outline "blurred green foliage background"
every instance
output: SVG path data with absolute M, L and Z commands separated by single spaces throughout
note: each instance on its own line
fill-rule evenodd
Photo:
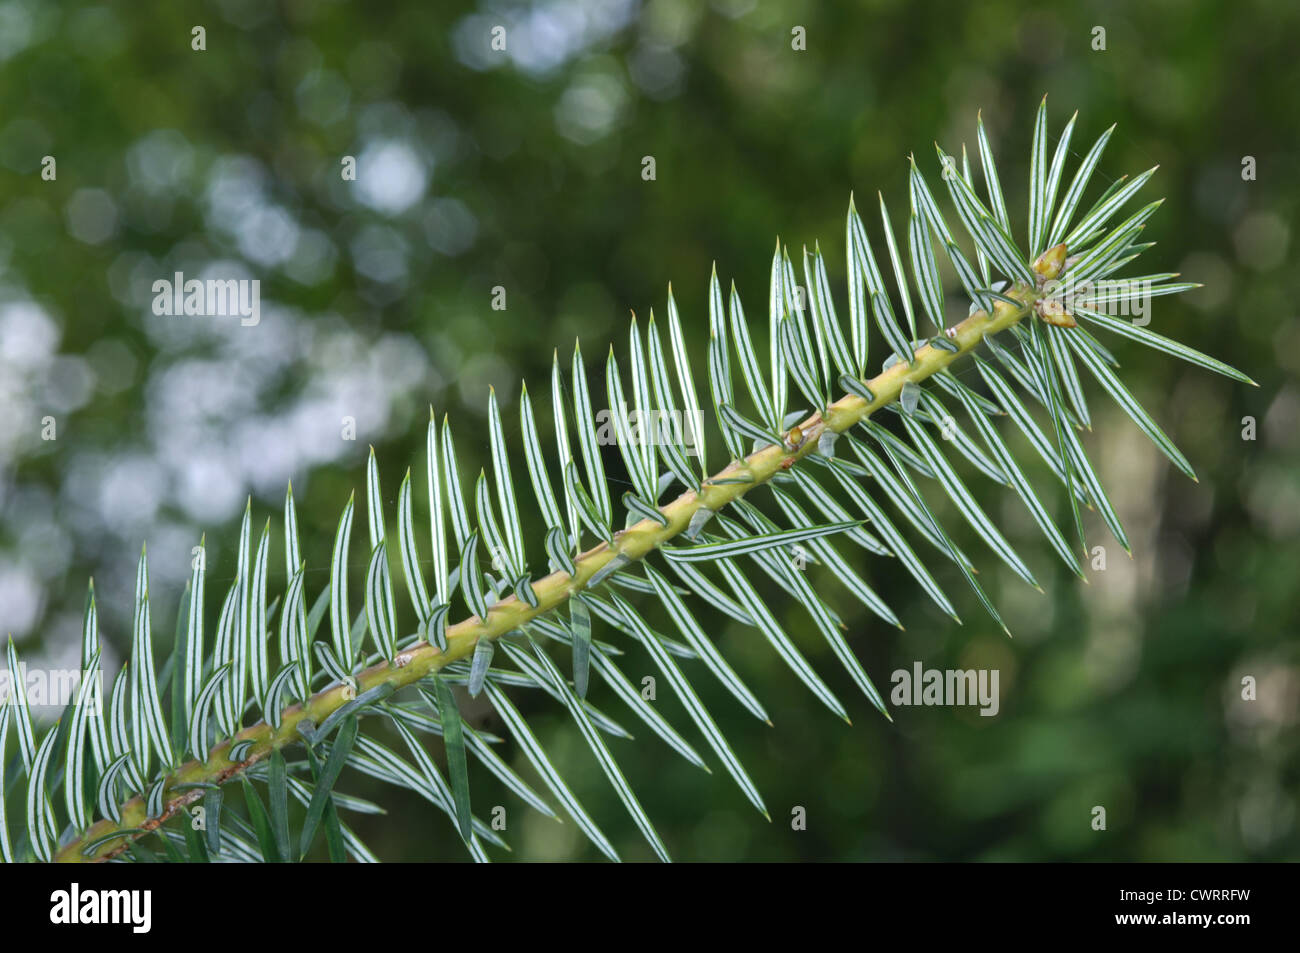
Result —
M 1056 561 L 1010 493 L 982 496 L 1047 590 L 1035 594 L 981 551 L 976 561 L 1015 638 L 997 632 L 953 568 L 936 566 L 967 624 L 953 627 L 895 564 L 858 560 L 905 623 L 901 633 L 866 615 L 826 573 L 813 572 L 878 686 L 911 664 L 1001 670 L 1002 711 L 903 707 L 888 724 L 854 690 L 797 605 L 773 600 L 796 640 L 852 710 L 853 726 L 841 724 L 801 687 L 759 637 L 700 607 L 700 618 L 773 715 L 772 728 L 751 719 L 704 674 L 696 684 L 766 797 L 774 822 L 758 817 L 718 767 L 709 778 L 641 729 L 614 750 L 676 860 L 1236 860 L 1298 857 L 1300 666 L 1296 643 L 1300 508 L 1300 337 L 1295 259 L 1298 6 L 1281 0 L 1071 4 L 618 0 L 452 3 L 220 0 L 146 5 L 9 0 L 0 3 L 0 623 L 32 663 L 75 660 L 87 576 L 94 575 L 105 637 L 120 659 L 129 646 L 131 580 L 141 541 L 149 544 L 156 632 L 164 652 L 193 545 L 207 532 L 210 610 L 229 579 L 245 497 L 274 529 L 272 593 L 284 590 L 278 508 L 293 479 L 313 596 L 326 581 L 333 527 L 374 443 L 390 498 L 410 464 L 421 487 L 428 406 L 452 419 L 466 479 L 487 463 L 486 398 L 492 384 L 515 431 L 520 379 L 531 384 L 547 435 L 550 359 L 580 339 L 591 366 L 624 337 L 628 313 L 662 312 L 670 279 L 702 374 L 711 265 L 762 316 L 773 237 L 797 250 L 821 240 L 843 316 L 843 218 L 851 189 L 870 210 L 880 189 L 900 222 L 909 152 L 935 177 L 933 142 L 974 151 L 976 110 L 984 111 L 1015 223 L 1024 221 L 1032 113 L 1047 92 L 1053 141 L 1078 108 L 1073 162 L 1115 121 L 1099 182 L 1161 165 L 1145 196 L 1168 198 L 1148 227 L 1142 272 L 1179 271 L 1205 288 L 1155 302 L 1151 327 L 1241 368 L 1261 384 L 1252 389 L 1110 337 L 1125 380 L 1191 460 L 1201 481 L 1184 480 L 1101 393 L 1090 389 L 1097 420 L 1086 440 L 1133 540 L 1132 560 L 1090 519 L 1090 544 L 1107 546 L 1107 567 L 1079 583 Z M 347 773 L 339 788 L 383 802 L 388 816 L 348 818 L 383 860 L 462 859 L 452 826 L 426 804 Z M 558 705 L 514 694 L 580 798 L 628 859 L 651 856 Z M 177 271 L 261 279 L 262 322 L 152 316 L 150 284 Z M 594 859 L 573 825 L 543 820 L 475 771 L 475 805 L 506 804 L 515 859 Z M 693 739 L 681 709 L 661 685 L 662 711 Z M 467 704 L 474 723 L 501 730 L 484 703 Z M 506 26 L 507 52 L 489 49 L 492 26 Z M 630 677 L 653 668 L 628 645 Z M 1240 700 L 1244 675 L 1258 680 L 1258 701 Z M 342 156 L 358 158 L 357 181 L 341 179 Z M 340 439 L 341 417 L 356 417 L 357 440 Z M 807 831 L 790 830 L 793 807 L 807 808 Z M 1091 830 L 1093 806 L 1107 808 L 1107 831 Z M 206 51 L 191 50 L 192 26 L 205 26 Z M 506 288 L 507 310 L 490 309 L 492 287 Z M 56 417 L 57 440 L 40 439 L 44 416 Z M 57 180 L 40 177 L 45 155 L 57 158 Z M 1257 179 L 1242 181 L 1242 157 L 1256 158 Z M 806 28 L 807 51 L 792 50 L 793 27 Z M 622 718 L 599 682 L 592 699 Z M 959 543 L 977 545 L 948 509 Z M 539 532 L 529 550 L 544 565 Z

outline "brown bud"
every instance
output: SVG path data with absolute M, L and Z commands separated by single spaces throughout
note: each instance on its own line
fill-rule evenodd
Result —
M 1076 327 L 1077 323 L 1073 316 L 1064 308 L 1059 299 L 1051 298 L 1039 299 L 1035 306 L 1038 314 L 1046 323 L 1061 327 Z

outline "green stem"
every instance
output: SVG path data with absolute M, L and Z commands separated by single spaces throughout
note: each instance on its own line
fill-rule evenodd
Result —
M 921 382 L 973 349 L 986 337 L 1014 326 L 1030 312 L 1038 291 L 1022 283 L 1005 293 L 1021 306 L 997 299 L 992 315 L 980 310 L 944 333 L 956 351 L 925 345 L 916 351 L 911 365 L 900 361 L 865 383 L 874 400 L 847 395 L 799 425 L 801 439 L 798 447 L 770 445 L 730 464 L 697 491 L 688 491 L 660 509 L 666 526 L 648 518 L 616 534 L 613 545 L 604 542 L 576 558 L 574 576 L 557 571 L 532 584 L 538 605 L 532 606 L 512 594 L 490 607 L 486 620 L 474 616 L 448 628 L 446 652 L 424 641 L 401 651 L 393 662 L 380 662 L 355 676 L 357 694 L 387 683 L 400 690 L 457 660 L 471 656 L 479 639 L 499 637 L 560 605 L 619 554 L 638 560 L 687 529 L 694 514 L 703 507 L 716 512 L 814 451 L 823 432 L 843 433 L 898 398 L 905 382 Z M 187 805 L 203 797 L 203 787 L 174 792 L 177 785 L 225 782 L 274 750 L 302 740 L 298 728 L 305 720 L 317 724 L 356 695 L 350 686 L 335 685 L 284 711 L 278 730 L 264 721 L 213 747 L 205 761 L 194 760 L 177 768 L 168 778 L 165 790 L 170 792 L 161 817 L 145 818 L 145 799 L 139 795 L 122 805 L 120 822 L 102 819 L 57 853 L 56 862 L 102 861 L 125 850 L 128 841 L 155 829 Z M 112 832 L 139 830 L 96 848 L 88 859 L 82 855 L 83 845 Z M 226 757 L 233 743 L 252 741 L 241 762 L 232 762 Z M 753 482 L 713 484 L 743 471 Z

